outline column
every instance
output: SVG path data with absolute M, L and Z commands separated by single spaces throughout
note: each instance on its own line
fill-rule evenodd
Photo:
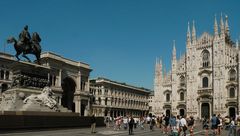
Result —
M 91 108 L 90 102 L 90 98 L 88 98 L 88 104 L 87 104 L 85 109 L 86 113 L 85 117 L 86 116 L 93 114 L 91 112 L 92 109 Z
M 2 84 L 0 82 L 0 96 L 2 96 Z
M 50 73 L 48 73 L 48 83 L 50 83 Z
M 81 92 L 81 73 L 82 72 L 78 71 L 77 81 L 76 86 L 76 90 L 80 90 Z
M 4 80 L 6 80 L 6 70 L 4 70 Z
M 78 115 L 81 116 L 81 101 L 80 96 L 74 96 L 76 97 L 75 104 L 75 112 L 80 114 Z
M 211 103 L 207 103 L 209 104 L 209 108 L 210 112 L 209 110 L 210 114 L 210 117 L 212 117 L 213 107 L 214 107 Z
M 56 86 L 54 85 L 55 79 L 55 75 L 52 75 L 52 79 L 51 83 L 52 81 L 52 86 Z
M 105 115 L 105 108 L 102 108 L 102 117 L 106 116 Z
M 89 91 L 90 85 L 90 81 L 88 76 L 87 78 L 88 82 L 87 80 L 87 86 L 86 84 L 87 88 L 86 91 L 89 92 L 90 90 Z

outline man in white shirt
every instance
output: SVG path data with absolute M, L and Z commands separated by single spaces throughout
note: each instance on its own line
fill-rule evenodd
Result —
M 180 126 L 179 136 L 180 135 L 182 130 L 184 132 L 184 136 L 186 136 L 187 124 L 187 122 L 185 118 L 186 116 L 185 115 L 181 118 L 180 122 L 179 126 Z

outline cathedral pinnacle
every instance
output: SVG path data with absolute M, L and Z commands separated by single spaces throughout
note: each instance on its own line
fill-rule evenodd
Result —
M 175 40 L 173 40 L 173 45 L 172 58 L 174 60 L 176 60 L 176 53 Z
M 195 23 L 193 19 L 192 33 L 192 43 L 195 44 L 196 42 L 196 34 Z
M 236 43 L 236 48 L 239 49 L 239 43 L 237 38 Z
M 215 37 L 218 36 L 218 26 L 216 16 L 215 14 L 214 27 L 214 35 Z
M 228 16 L 226 14 L 225 19 L 225 31 L 227 36 L 230 36 L 229 28 L 228 21 Z
M 223 36 L 225 34 L 224 29 L 224 25 L 222 16 L 222 12 L 221 14 L 220 25 L 221 32 L 221 36 Z
M 189 23 L 188 21 L 188 25 L 187 36 L 187 44 L 190 44 L 191 42 L 191 36 Z

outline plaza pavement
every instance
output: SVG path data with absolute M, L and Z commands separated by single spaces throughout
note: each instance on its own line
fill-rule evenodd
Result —
M 90 128 L 72 128 L 66 129 L 66 128 L 38 130 L 26 130 L 12 131 L 6 132 L 8 131 L 2 131 L 0 132 L 0 136 L 126 136 L 128 135 L 128 131 L 122 129 L 117 131 L 112 129 L 114 128 L 112 127 L 108 128 L 104 127 L 96 127 L 97 133 L 91 134 L 91 132 Z M 152 131 L 147 128 L 145 130 L 141 130 L 138 128 L 134 130 L 134 135 L 139 136 L 167 136 L 160 131 L 160 129 L 156 128 Z M 196 124 L 196 128 L 194 130 L 194 136 L 204 136 L 204 132 L 201 127 L 201 123 L 200 122 Z M 227 136 L 227 131 L 225 130 L 224 129 L 221 135 L 222 136 Z M 189 136 L 189 135 L 190 134 L 186 135 Z M 211 134 L 208 135 L 211 136 Z

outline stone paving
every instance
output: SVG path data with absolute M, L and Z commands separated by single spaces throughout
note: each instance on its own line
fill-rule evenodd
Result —
M 4 132 L 0 132 L 0 136 L 124 136 L 128 135 L 128 131 L 126 130 L 120 129 L 122 130 L 113 130 L 113 128 L 112 127 L 108 128 L 102 127 L 96 127 L 97 133 L 91 134 L 90 129 L 91 128 L 75 128 L 67 129 L 63 128 L 59 129 L 37 130 L 30 130 L 18 131 Z M 149 135 L 154 136 L 167 136 L 167 135 L 162 133 L 159 128 L 154 128 L 154 131 L 149 130 L 149 128 L 144 129 L 146 130 L 141 130 L 138 128 L 134 130 L 134 135 L 139 136 L 145 136 Z M 194 136 L 204 136 L 204 130 L 201 129 L 201 125 L 200 124 L 201 123 L 197 124 L 195 129 L 194 130 Z M 227 136 L 227 132 L 229 131 L 223 130 L 221 136 Z M 211 133 L 211 132 L 212 131 L 208 132 Z M 189 136 L 189 134 L 186 135 Z M 211 134 L 208 135 L 211 136 Z

